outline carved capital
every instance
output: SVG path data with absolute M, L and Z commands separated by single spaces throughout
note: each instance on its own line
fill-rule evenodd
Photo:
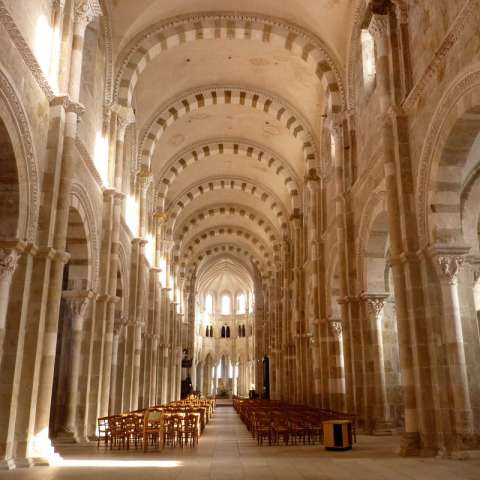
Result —
M 375 319 L 379 318 L 382 312 L 385 302 L 389 295 L 385 293 L 379 294 L 372 294 L 363 292 L 360 296 L 361 300 L 365 303 L 368 313 L 374 317 Z
M 55 11 L 63 10 L 65 6 L 66 0 L 52 0 L 52 9 Z
M 90 290 L 70 290 L 62 292 L 62 298 L 66 301 L 73 316 L 73 330 L 77 331 L 82 329 L 86 313 L 91 300 L 95 294 Z
M 110 110 L 117 114 L 117 140 L 123 141 L 125 134 L 126 129 L 128 126 L 136 121 L 136 118 L 132 108 L 129 108 L 117 105 L 113 105 Z
M 14 249 L 10 249 L 0 248 L 0 280 L 7 279 L 11 279 L 12 276 L 17 266 L 20 255 L 18 251 Z
M 343 331 L 343 326 L 341 321 L 332 319 L 328 321 L 329 328 L 334 337 L 339 341 L 343 340 L 342 339 Z
M 442 276 L 446 279 L 449 284 L 456 284 L 458 280 L 458 276 L 460 269 L 463 264 L 464 260 L 464 256 L 446 255 L 438 255 L 436 259 L 438 270 Z
M 389 19 L 388 15 L 374 13 L 372 14 L 368 28 L 369 33 L 373 36 L 375 40 L 380 41 L 386 39 L 388 32 Z
M 136 180 L 139 186 L 144 193 L 152 181 L 152 176 L 150 171 L 146 165 L 142 165 L 136 174 Z
M 98 0 L 75 0 L 74 10 L 75 16 L 75 23 L 84 28 L 86 28 L 91 21 L 96 17 L 101 15 L 102 13 L 101 7 Z
M 154 217 L 157 223 L 157 225 L 162 225 L 166 223 L 168 219 L 168 215 L 164 212 L 160 210 L 154 213 Z
M 456 284 L 458 280 L 458 275 L 467 255 L 470 250 L 470 247 L 464 246 L 436 245 L 429 248 L 432 256 L 433 262 L 441 279 L 452 285 Z

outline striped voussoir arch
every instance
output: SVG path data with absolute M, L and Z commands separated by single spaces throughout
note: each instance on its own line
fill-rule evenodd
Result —
M 247 219 L 257 227 L 263 230 L 267 239 L 274 243 L 278 243 L 282 240 L 280 233 L 266 217 L 255 211 L 245 206 L 233 204 L 219 205 L 208 207 L 191 215 L 178 225 L 174 234 L 174 238 L 182 241 L 189 231 L 198 227 L 208 218 L 225 217 L 237 217 Z
M 253 248 L 257 250 L 259 254 L 264 257 L 267 263 L 271 261 L 272 257 L 269 253 L 274 251 L 266 245 L 260 238 L 249 230 L 241 227 L 237 227 L 226 225 L 221 225 L 203 230 L 194 236 L 185 243 L 181 241 L 174 242 L 173 254 L 176 261 L 180 258 L 184 258 L 187 259 L 195 250 L 199 246 L 204 242 L 214 239 L 217 237 L 235 237 L 250 244 Z
M 461 242 L 463 238 L 461 211 L 462 191 L 464 185 L 462 181 L 464 168 L 473 145 L 480 131 L 480 104 L 470 108 L 457 117 L 452 116 L 455 120 L 446 139 L 440 156 L 437 174 L 432 185 L 431 216 L 432 222 L 431 226 L 434 240 L 439 243 Z
M 141 136 L 139 151 L 142 164 L 149 165 L 155 149 L 155 145 L 169 126 L 188 113 L 194 112 L 212 105 L 238 105 L 261 111 L 274 117 L 289 131 L 292 136 L 303 142 L 302 147 L 306 165 L 308 170 L 316 169 L 318 162 L 318 158 L 314 138 L 313 130 L 306 119 L 291 106 L 287 105 L 285 101 L 275 98 L 268 93 L 257 90 L 251 90 L 233 86 L 212 86 L 194 90 L 185 93 L 180 97 L 164 106 L 155 114 Z
M 256 267 L 257 271 L 263 276 L 261 272 L 270 271 L 269 267 L 264 269 L 265 265 L 263 259 L 259 258 L 249 249 L 239 245 L 230 243 L 223 243 L 208 247 L 202 250 L 195 255 L 188 264 L 182 260 L 179 264 L 179 268 L 180 278 L 190 278 L 193 273 L 202 262 L 210 257 L 215 256 L 232 255 L 241 259 L 251 261 L 252 265 Z
M 115 81 L 114 98 L 121 105 L 126 106 L 130 105 L 136 85 L 140 76 L 150 63 L 163 52 L 175 47 L 194 41 L 211 40 L 239 40 L 256 41 L 268 44 L 277 49 L 283 48 L 305 61 L 322 84 L 325 92 L 329 112 L 335 113 L 343 109 L 345 102 L 341 71 L 340 67 L 321 39 L 300 27 L 282 19 L 256 14 L 218 12 L 213 13 L 179 16 L 156 23 L 138 34 L 128 43 L 119 55 L 118 70 Z
M 87 275 L 86 273 L 87 285 L 85 288 L 90 289 L 96 288 L 99 275 L 99 262 L 100 250 L 96 228 L 94 210 L 90 202 L 88 194 L 84 187 L 77 182 L 73 182 L 70 200 L 70 216 L 74 211 L 80 221 L 77 227 L 83 233 L 73 243 L 71 238 L 69 244 L 75 243 L 77 247 L 80 246 L 80 251 L 84 251 L 88 256 L 81 261 L 86 262 Z M 69 220 L 69 228 L 74 226 L 74 214 Z M 71 259 L 71 264 L 75 261 Z
M 272 193 L 248 180 L 240 178 L 234 178 L 229 178 L 211 179 L 191 187 L 188 191 L 182 194 L 168 206 L 166 210 L 169 211 L 169 219 L 166 228 L 167 234 L 172 235 L 175 227 L 176 220 L 187 205 L 200 196 L 212 192 L 216 192 L 224 190 L 229 190 L 237 192 L 243 192 L 252 196 L 260 200 L 272 213 L 280 228 L 286 228 L 288 220 L 286 210 L 280 200 Z
M 236 155 L 257 160 L 262 167 L 266 167 L 276 175 L 281 177 L 290 195 L 292 209 L 300 209 L 301 198 L 299 185 L 295 174 L 286 160 L 264 147 L 256 145 L 250 142 L 241 140 L 235 141 L 210 140 L 188 148 L 172 159 L 166 166 L 160 174 L 157 190 L 158 198 L 165 202 L 169 188 L 178 176 L 189 167 L 194 165 L 198 162 L 211 156 L 224 155 Z

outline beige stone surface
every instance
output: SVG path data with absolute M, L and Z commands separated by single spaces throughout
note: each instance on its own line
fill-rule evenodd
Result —
M 352 451 L 340 452 L 326 452 L 322 446 L 258 446 L 230 405 L 217 408 L 213 418 L 195 449 L 165 449 L 161 453 L 153 451 L 146 454 L 133 450 L 129 452 L 99 449 L 92 445 L 63 446 L 58 449 L 62 458 L 58 467 L 35 467 L 29 470 L 19 470 L 8 473 L 0 473 L 0 478 L 33 480 L 37 479 L 76 479 L 91 478 L 94 474 L 106 479 L 125 479 L 129 478 L 144 479 L 154 478 L 167 479 L 267 479 L 348 479 L 354 477 L 362 479 L 421 480 L 433 478 L 447 479 L 453 476 L 460 480 L 477 479 L 480 468 L 480 456 L 474 451 L 467 460 L 409 458 L 401 459 L 395 453 L 398 443 L 398 437 L 385 438 L 360 436 Z

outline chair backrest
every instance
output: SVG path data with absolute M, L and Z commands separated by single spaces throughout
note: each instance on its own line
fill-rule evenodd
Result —
M 144 421 L 145 425 L 150 424 L 154 424 L 159 423 L 162 421 L 163 417 L 163 412 L 158 410 L 146 410 L 145 413 Z

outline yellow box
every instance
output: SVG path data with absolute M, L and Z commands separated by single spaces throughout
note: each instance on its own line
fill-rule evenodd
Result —
M 347 450 L 352 448 L 352 422 L 349 420 L 332 420 L 323 422 L 323 436 L 325 449 L 330 450 Z

